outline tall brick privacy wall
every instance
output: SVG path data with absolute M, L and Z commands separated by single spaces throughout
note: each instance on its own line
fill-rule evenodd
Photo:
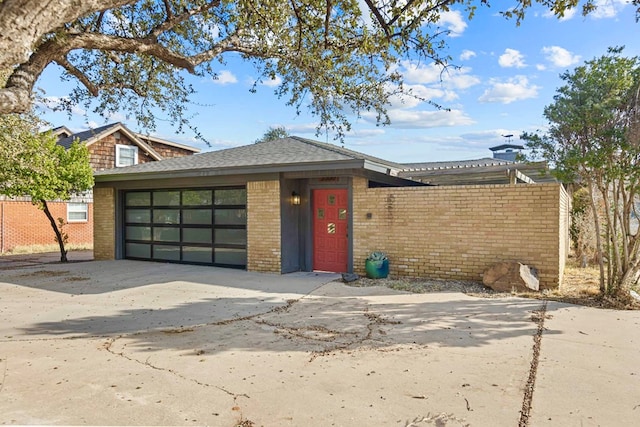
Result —
M 55 245 L 55 235 L 50 223 L 43 211 L 39 209 L 29 201 L 0 200 L 0 253 L 10 252 L 18 247 L 23 247 L 35 245 Z M 68 234 L 68 244 L 86 244 L 90 245 L 93 241 L 93 221 L 92 204 L 88 203 L 88 222 L 72 222 L 64 226 L 63 231 Z M 54 218 L 62 218 L 67 221 L 67 202 L 48 202 L 48 206 Z
M 559 246 L 559 278 L 558 282 L 561 283 L 564 274 L 565 262 L 568 257 L 571 243 L 569 231 L 570 222 L 571 198 L 563 187 L 560 187 L 559 208 L 559 239 L 560 237 Z
M 94 202 L 94 260 L 111 260 L 115 259 L 116 234 L 115 209 L 115 188 L 94 188 L 93 192 Z
M 562 275 L 566 251 L 566 224 L 565 208 L 560 203 L 567 195 L 559 184 L 511 185 L 488 185 L 441 187 L 368 188 L 366 178 L 353 178 L 353 245 L 354 267 L 357 273 L 364 274 L 365 258 L 370 251 L 383 250 L 390 256 L 390 275 L 469 280 L 481 280 L 484 270 L 496 262 L 516 260 L 538 268 L 542 288 L 557 287 Z
M 247 185 L 247 233 L 248 237 L 247 248 L 247 269 L 251 271 L 281 273 L 281 239 L 280 198 L 280 181 L 249 181 Z

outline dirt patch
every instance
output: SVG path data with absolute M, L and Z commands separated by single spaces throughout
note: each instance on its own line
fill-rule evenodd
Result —
M 71 272 L 67 271 L 60 271 L 42 270 L 38 270 L 40 271 L 35 271 L 19 275 L 18 277 L 58 277 L 62 276 L 67 275 Z
M 397 278 L 371 279 L 362 277 L 353 282 L 346 283 L 348 286 L 361 287 L 382 286 L 401 291 L 416 293 L 449 292 L 455 292 L 485 294 L 495 294 L 496 292 L 480 283 L 472 281 L 449 280 L 437 279 L 411 278 Z
M 509 293 L 497 292 L 485 286 L 481 282 L 422 278 L 395 278 L 377 279 L 361 278 L 345 285 L 359 287 L 382 286 L 401 291 L 416 293 L 445 292 L 460 292 L 472 296 L 484 298 L 502 298 L 508 296 L 514 296 L 553 301 L 599 308 L 622 310 L 640 310 L 640 303 L 629 298 L 622 300 L 600 295 L 599 288 L 599 270 L 593 267 L 581 268 L 571 265 L 566 267 L 562 284 L 558 289 L 546 290 L 539 292 L 517 292 Z

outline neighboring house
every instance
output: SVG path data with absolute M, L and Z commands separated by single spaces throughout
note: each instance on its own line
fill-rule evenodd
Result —
M 63 126 L 51 130 L 58 138 L 58 144 L 68 148 L 75 139 L 88 147 L 91 167 L 96 171 L 157 161 L 169 158 L 191 155 L 201 151 L 196 148 L 157 138 L 135 133 L 119 122 L 76 133 Z M 28 197 L 10 199 L 0 196 L 0 253 L 12 251 L 17 247 L 53 244 L 53 231 L 44 214 L 33 205 Z M 71 201 L 54 201 L 48 204 L 54 218 L 63 218 L 67 224 L 63 230 L 69 235 L 69 243 L 91 245 L 93 241 L 93 219 L 92 192 L 75 196 Z
M 493 152 L 493 157 L 473 160 L 438 162 L 409 163 L 401 165 L 403 169 L 399 174 L 399 176 L 434 185 L 466 185 L 479 184 L 483 185 L 492 184 L 540 183 L 557 182 L 549 173 L 547 163 L 543 161 L 528 163 L 518 161 L 518 156 L 524 147 L 520 145 L 510 144 L 503 144 L 489 149 Z
M 562 276 L 568 241 L 568 196 L 560 184 L 431 186 L 404 176 L 406 166 L 328 144 L 296 137 L 283 139 L 180 158 L 96 172 L 94 254 L 95 259 L 131 259 L 221 266 L 276 273 L 301 271 L 364 272 L 364 261 L 370 251 L 385 251 L 389 254 L 392 276 L 423 276 L 479 280 L 484 269 L 496 262 L 514 259 L 539 268 L 542 287 L 555 287 Z

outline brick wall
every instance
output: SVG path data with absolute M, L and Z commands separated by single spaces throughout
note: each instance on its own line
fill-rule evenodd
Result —
M 94 227 L 93 231 L 94 241 L 94 260 L 110 260 L 115 259 L 116 234 L 115 211 L 115 188 L 99 188 L 94 187 L 93 193 L 94 203 Z
M 280 181 L 249 181 L 247 185 L 247 233 L 248 237 L 247 248 L 247 269 L 251 271 L 281 273 L 281 240 L 280 205 Z
M 43 211 L 29 201 L 9 200 L 0 200 L 0 253 L 9 252 L 16 248 L 34 245 L 55 245 L 55 235 L 49 221 Z M 93 214 L 92 204 L 88 203 L 88 222 L 72 222 L 64 226 L 63 231 L 69 235 L 68 243 L 75 244 L 91 244 L 93 240 Z M 67 202 L 48 202 L 48 206 L 54 218 L 62 218 L 67 221 Z
M 368 188 L 365 178 L 353 178 L 353 242 L 354 268 L 357 273 L 364 274 L 364 263 L 368 253 L 377 250 L 386 251 L 390 257 L 390 275 L 476 280 L 481 280 L 483 271 L 497 261 L 516 260 L 538 268 L 542 288 L 557 287 L 564 268 L 566 237 L 565 210 L 560 204 L 566 194 L 559 184 L 519 185 L 489 185 L 438 187 Z
M 563 277 L 565 262 L 568 257 L 571 243 L 569 229 L 571 218 L 570 212 L 571 208 L 571 199 L 564 187 L 560 187 L 559 204 L 559 281 L 557 282 L 561 283 Z

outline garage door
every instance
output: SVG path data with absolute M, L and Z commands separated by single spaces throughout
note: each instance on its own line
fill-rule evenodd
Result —
M 246 268 L 246 244 L 247 240 L 246 223 L 246 188 L 242 187 L 222 188 L 140 191 L 129 191 L 124 194 L 124 243 L 125 258 L 169 262 L 213 265 L 229 267 Z

